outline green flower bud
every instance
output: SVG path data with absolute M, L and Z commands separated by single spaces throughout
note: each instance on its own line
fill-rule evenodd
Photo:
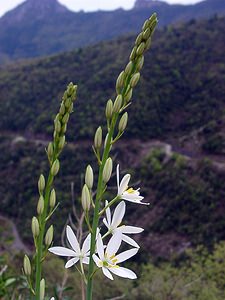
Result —
M 130 56 L 129 60 L 130 58 L 130 61 L 133 61 L 134 60 L 136 56 L 137 46 L 134 46 L 134 47 L 131 52 Z
M 85 184 L 83 187 L 82 191 L 81 200 L 82 205 L 83 209 L 85 212 L 89 211 L 91 203 L 91 198 L 89 190 L 87 185 Z
M 71 102 L 69 109 L 68 107 L 68 112 L 71 113 L 73 112 L 73 102 Z
M 120 93 L 122 88 L 124 84 L 125 77 L 125 73 L 123 70 L 119 75 L 116 82 L 116 90 L 118 94 Z
M 37 218 L 35 217 L 33 217 L 32 220 L 32 225 L 31 225 L 33 237 L 35 238 L 38 237 L 40 229 L 39 227 L 39 223 Z
M 31 264 L 29 259 L 27 255 L 24 256 L 23 266 L 24 272 L 26 276 L 30 276 L 31 274 Z
M 61 130 L 64 135 L 67 129 L 67 124 L 65 124 L 63 125 Z
M 122 105 L 122 99 L 123 101 L 122 95 L 118 95 L 114 103 L 113 107 L 113 111 L 114 113 L 118 113 Z
M 61 120 L 62 118 L 62 116 L 58 113 L 55 118 L 54 120 L 54 124 L 55 123 Z
M 93 170 L 91 166 L 89 164 L 86 169 L 85 178 L 85 183 L 89 189 L 92 189 L 93 185 L 93 178 L 94 180 Z
M 58 122 L 55 122 L 55 130 L 58 134 L 61 130 L 61 125 L 60 121 L 56 121 Z
M 53 238 L 53 234 L 54 228 L 53 230 L 53 225 L 51 225 L 47 231 L 45 237 L 45 243 L 47 247 L 51 245 Z
M 62 115 L 66 114 L 65 113 L 65 106 L 63 102 L 60 107 L 59 113 Z
M 136 86 L 140 78 L 140 73 L 137 73 L 133 75 L 130 81 L 130 86 L 133 88 Z
M 54 176 L 56 176 L 59 171 L 60 165 L 59 161 L 57 158 L 52 165 L 51 170 L 51 174 Z
M 143 37 L 143 33 L 141 32 L 137 37 L 135 43 L 136 46 L 139 46 L 141 44 Z
M 45 296 L 45 279 L 43 278 L 40 283 L 40 300 L 44 300 Z
M 104 148 L 106 148 L 106 145 L 108 141 L 108 135 L 109 137 L 108 132 L 105 138 L 104 144 Z M 110 148 L 111 150 L 111 145 Z M 111 141 L 110 140 L 110 142 L 111 142 Z
M 151 33 L 151 32 L 150 28 L 148 28 L 144 31 L 143 35 L 143 39 L 146 40 L 150 37 Z
M 151 36 L 146 42 L 146 50 L 148 50 L 151 46 Z
M 50 160 L 53 156 L 54 149 L 53 148 L 53 144 L 51 141 L 48 145 L 47 152 L 48 157 Z
M 41 174 L 38 181 L 38 189 L 40 194 L 42 194 L 45 188 L 45 179 L 43 174 Z
M 106 110 L 105 109 L 106 118 L 109 119 L 112 117 L 113 109 L 113 103 L 111 99 L 107 101 Z
M 151 27 L 153 23 L 157 22 L 157 15 L 158 14 L 154 13 L 150 16 L 149 20 L 149 24 L 148 27 Z M 144 31 L 146 29 L 145 27 Z
M 63 124 L 67 124 L 69 119 L 69 113 L 66 113 L 63 118 L 62 121 Z
M 67 110 L 70 106 L 72 101 L 70 97 L 68 97 L 65 101 L 65 106 Z
M 143 55 L 141 56 L 137 59 L 136 68 L 136 70 L 139 71 L 142 69 L 144 62 L 144 56 Z
M 56 199 L 56 194 L 55 189 L 52 189 L 50 194 L 50 198 L 49 203 L 50 207 L 53 208 L 55 207 Z
M 142 26 L 142 31 L 144 31 L 149 27 L 150 21 L 151 20 L 146 20 L 144 23 L 143 28 Z
M 121 118 L 118 126 L 119 132 L 123 132 L 125 129 L 127 125 L 128 119 L 128 114 L 126 111 L 122 116 Z
M 126 103 L 130 101 L 132 97 L 133 90 L 130 86 L 126 94 L 125 95 L 124 99 Z
M 63 148 L 65 144 L 65 135 L 64 135 L 60 137 L 58 147 L 60 150 L 63 149 Z
M 125 73 L 128 75 L 132 72 L 133 68 L 134 65 L 132 61 L 130 61 L 127 65 L 125 69 Z
M 138 56 L 142 55 L 145 49 L 146 45 L 143 41 L 138 47 L 136 52 L 137 56 Z
M 41 215 L 43 213 L 44 209 L 44 197 L 41 195 L 39 198 L 37 207 L 37 211 L 38 215 Z
M 112 169 L 113 165 L 111 157 L 110 159 L 109 157 L 106 161 L 105 165 L 103 169 L 103 180 L 106 184 L 108 182 L 110 178 L 112 173 Z
M 101 147 L 102 143 L 102 129 L 103 128 L 99 127 L 98 128 L 96 131 L 94 139 L 94 146 L 97 150 L 98 149 Z

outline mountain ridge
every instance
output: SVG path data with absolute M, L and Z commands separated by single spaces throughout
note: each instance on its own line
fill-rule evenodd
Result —
M 39 3 L 33 0 L 28 0 L 13 10 L 4 15 L 0 20 L 0 63 L 6 63 L 12 60 L 24 59 L 52 54 L 62 52 L 89 45 L 92 45 L 104 40 L 109 40 L 125 34 L 138 32 L 141 25 L 150 14 L 157 11 L 159 20 L 159 28 L 168 24 L 180 22 L 195 18 L 207 18 L 216 13 L 223 15 L 225 12 L 225 2 L 222 0 L 206 0 L 195 5 L 170 5 L 164 2 L 154 1 L 157 5 L 150 8 L 144 8 L 128 10 L 119 9 L 111 12 L 98 11 L 91 13 L 78 12 L 76 13 L 69 10 L 54 0 L 43 1 Z M 41 13 L 37 13 L 34 5 L 30 5 L 35 2 L 40 4 L 37 4 Z M 48 8 L 53 6 L 53 10 Z

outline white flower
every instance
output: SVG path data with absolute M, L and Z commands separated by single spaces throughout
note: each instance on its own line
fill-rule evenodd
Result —
M 91 235 L 89 234 L 84 241 L 81 249 L 77 239 L 70 226 L 67 226 L 66 231 L 67 238 L 72 249 L 71 249 L 64 247 L 52 247 L 48 249 L 51 253 L 61 256 L 71 257 L 73 258 L 69 259 L 64 268 L 68 268 L 72 266 L 80 260 L 80 262 L 85 264 L 89 264 L 90 249 L 90 245 Z
M 122 225 L 120 226 L 121 223 L 125 213 L 126 205 L 124 201 L 121 201 L 116 207 L 112 218 L 110 208 L 106 208 L 106 218 L 103 219 L 103 223 L 105 224 L 108 229 L 109 233 L 115 234 L 119 231 L 122 235 L 122 240 L 131 245 L 137 248 L 139 248 L 139 246 L 133 239 L 126 235 L 127 234 L 135 234 L 140 233 L 145 229 L 143 229 L 139 227 Z M 106 201 L 106 206 L 108 205 L 108 201 Z
M 121 244 L 121 233 L 117 231 L 117 234 L 114 234 L 109 241 L 108 245 L 107 245 L 105 251 L 101 235 L 99 233 L 97 240 L 97 250 L 98 256 L 95 254 L 93 254 L 93 258 L 96 264 L 99 268 L 102 268 L 103 274 L 110 279 L 113 280 L 113 277 L 111 273 L 113 273 L 116 275 L 124 278 L 135 279 L 137 278 L 136 274 L 132 271 L 126 268 L 125 268 L 118 266 L 118 264 L 124 261 L 125 261 L 135 255 L 138 251 L 137 247 L 123 252 L 117 255 L 116 254 Z
M 130 189 L 128 186 L 130 179 L 130 174 L 126 174 L 122 179 L 120 183 L 119 178 L 119 165 L 117 165 L 117 178 L 118 196 L 120 196 L 122 200 L 123 199 L 131 202 L 140 204 L 149 205 L 149 203 L 144 203 L 140 201 L 144 199 L 144 198 L 145 197 L 141 196 L 140 195 L 139 189 L 135 190 L 131 187 Z

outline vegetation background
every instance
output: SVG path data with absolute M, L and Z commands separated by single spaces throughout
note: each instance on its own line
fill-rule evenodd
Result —
M 63 154 L 60 174 L 56 182 L 57 196 L 60 204 L 53 221 L 55 228 L 55 244 L 60 243 L 62 230 L 72 210 L 71 189 L 74 185 L 75 206 L 79 203 L 80 192 L 85 166 L 95 161 L 91 149 L 93 135 L 97 127 L 103 123 L 104 109 L 107 100 L 112 97 L 117 76 L 126 63 L 130 49 L 141 24 L 154 10 L 158 13 L 160 27 L 155 34 L 151 51 L 146 55 L 145 64 L 141 81 L 133 97 L 133 103 L 129 111 L 129 123 L 127 132 L 112 152 L 124 170 L 133 174 L 133 184 L 141 186 L 146 200 L 152 204 L 148 208 L 129 205 L 128 223 L 146 228 L 138 241 L 142 248 L 137 257 L 130 263 L 139 275 L 137 281 L 120 280 L 110 283 L 100 275 L 95 286 L 95 299 L 104 300 L 116 297 L 120 299 L 167 300 L 172 299 L 223 300 L 225 296 L 224 256 L 225 246 L 225 132 L 224 104 L 225 100 L 224 24 L 225 1 L 207 0 L 190 7 L 170 6 L 163 2 L 153 1 L 137 1 L 134 9 L 127 11 L 84 13 L 60 12 L 59 6 L 45 8 L 46 1 L 38 1 L 34 7 L 32 0 L 28 0 L 23 4 L 0 19 L 0 54 L 0 203 L 0 298 L 11 299 L 24 291 L 24 282 L 21 273 L 23 253 L 32 250 L 30 223 L 37 204 L 37 181 L 39 174 L 48 169 L 44 151 L 53 131 L 52 121 L 57 111 L 63 91 L 68 82 L 73 81 L 79 85 L 78 98 L 73 116 L 70 123 L 68 144 Z M 74 270 L 64 271 L 64 261 L 49 255 L 46 271 L 49 295 L 54 295 L 61 299 L 79 299 L 80 282 Z M 115 176 L 111 181 L 112 191 L 116 185 Z M 58 27 L 53 33 L 53 25 Z

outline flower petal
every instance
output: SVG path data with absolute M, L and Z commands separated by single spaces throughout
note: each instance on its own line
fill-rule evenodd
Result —
M 110 258 L 113 255 L 115 255 L 119 248 L 121 244 L 122 240 L 122 236 L 121 232 L 117 231 L 111 238 L 109 241 L 105 251 Z
M 54 254 L 61 256 L 64 256 L 73 257 L 77 255 L 76 252 L 73 251 L 73 250 L 63 247 L 52 247 L 47 250 Z
M 107 222 L 110 227 L 111 224 L 111 212 L 110 208 L 107 208 L 106 211 L 106 216 Z M 105 204 L 105 208 L 108 204 L 108 201 L 106 199 Z
M 144 229 L 139 227 L 133 226 L 121 226 L 121 232 L 127 234 L 135 234 L 140 233 L 144 231 Z
M 101 234 L 98 234 L 97 241 L 97 252 L 101 260 L 104 260 L 104 247 Z
M 84 255 L 90 251 L 91 236 L 91 234 L 88 234 L 86 238 L 83 243 L 82 248 L 82 254 L 84 254 Z
M 103 267 L 102 270 L 104 275 L 110 279 L 110 280 L 114 280 L 113 277 L 107 268 Z
M 73 258 L 69 260 L 68 261 L 65 266 L 65 268 L 68 268 L 72 266 L 77 262 L 79 261 L 79 257 L 74 257 L 76 258 Z
M 75 252 L 80 253 L 80 247 L 77 239 L 71 227 L 67 225 L 66 230 L 66 232 L 67 238 L 71 246 L 74 250 Z
M 118 227 L 121 223 L 125 213 L 126 205 L 124 201 L 121 202 L 116 206 L 112 220 L 111 227 L 114 229 Z
M 105 217 L 103 220 L 103 222 L 108 229 L 110 228 L 110 227 Z
M 81 259 L 81 262 L 84 264 L 89 264 L 90 258 L 88 257 L 83 257 L 85 258 Z
M 132 271 L 126 268 L 121 267 L 117 267 L 115 268 L 110 268 L 110 271 L 116 275 L 124 278 L 135 279 L 137 278 L 136 274 Z
M 138 249 L 137 248 L 133 248 L 133 249 L 128 250 L 121 253 L 117 255 L 116 256 L 115 258 L 117 259 L 117 263 L 120 263 L 127 260 L 133 256 L 136 255 L 137 251 L 138 253 Z
M 150 205 L 150 203 L 146 203 L 140 201 L 143 199 L 145 198 L 141 196 L 132 197 L 134 196 L 131 197 L 130 195 L 126 194 L 127 195 L 122 195 L 121 198 L 125 200 L 129 201 L 133 203 L 145 205 Z
M 119 165 L 118 163 L 116 171 L 117 175 L 117 181 L 118 195 L 119 193 L 119 188 L 120 184 L 119 179 Z
M 122 234 L 122 240 L 132 246 L 136 248 L 140 248 L 140 247 L 135 240 L 124 234 Z
M 102 262 L 94 253 L 93 256 L 92 255 L 94 261 L 98 267 L 102 267 Z
M 131 178 L 130 174 L 126 174 L 122 179 L 120 183 L 118 191 L 118 195 L 121 195 L 127 190 L 129 181 L 130 181 L 130 176 Z

